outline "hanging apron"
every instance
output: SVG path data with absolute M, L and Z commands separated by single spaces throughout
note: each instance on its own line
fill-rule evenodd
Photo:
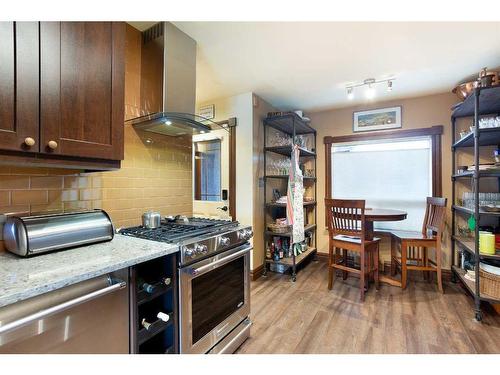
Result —
M 301 254 L 302 250 L 301 244 L 304 240 L 304 220 L 303 197 L 304 192 L 303 183 L 303 177 L 302 172 L 299 167 L 299 158 L 300 152 L 298 146 L 294 145 L 292 148 L 291 159 L 291 165 L 290 169 L 287 193 L 287 205 L 286 209 L 287 213 L 287 223 L 292 226 L 292 230 L 291 245 L 295 255 Z

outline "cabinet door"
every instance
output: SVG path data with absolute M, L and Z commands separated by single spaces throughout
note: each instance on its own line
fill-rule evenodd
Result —
M 125 24 L 118 22 L 40 22 L 40 85 L 40 152 L 50 154 L 116 160 L 123 159 L 124 101 L 124 70 Z
M 39 52 L 38 48 L 39 26 L 38 22 L 0 22 L 0 149 L 5 150 L 39 152 L 39 66 Z

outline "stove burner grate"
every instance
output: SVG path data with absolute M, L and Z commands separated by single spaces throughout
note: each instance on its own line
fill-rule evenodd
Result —
M 222 229 L 233 227 L 238 225 L 238 223 L 229 221 L 212 219 L 190 218 L 188 223 L 169 223 L 171 222 L 162 223 L 159 228 L 149 229 L 142 226 L 133 227 L 121 229 L 119 233 L 126 235 L 160 242 L 175 243 L 185 239 L 207 234 L 214 233 Z

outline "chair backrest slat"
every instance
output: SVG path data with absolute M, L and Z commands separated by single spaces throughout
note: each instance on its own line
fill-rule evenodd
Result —
M 428 230 L 430 230 L 440 236 L 444 228 L 445 220 L 447 199 L 438 197 L 427 197 L 426 206 L 426 211 L 422 231 L 423 234 L 426 234 Z
M 364 241 L 365 235 L 365 200 L 330 199 L 325 199 L 325 204 L 327 215 L 328 230 L 331 237 L 338 235 L 347 235 L 361 237 Z

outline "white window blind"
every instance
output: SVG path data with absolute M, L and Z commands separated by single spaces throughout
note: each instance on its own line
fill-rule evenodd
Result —
M 399 229 L 420 231 L 425 213 L 425 205 L 426 197 L 432 196 L 432 158 L 431 153 L 432 145 L 430 137 L 418 137 L 420 138 L 362 142 L 349 144 L 345 143 L 332 145 L 332 197 L 339 199 L 366 199 L 366 207 L 377 208 L 396 209 L 405 210 L 408 214 L 407 220 L 392 222 L 375 222 L 375 229 Z

